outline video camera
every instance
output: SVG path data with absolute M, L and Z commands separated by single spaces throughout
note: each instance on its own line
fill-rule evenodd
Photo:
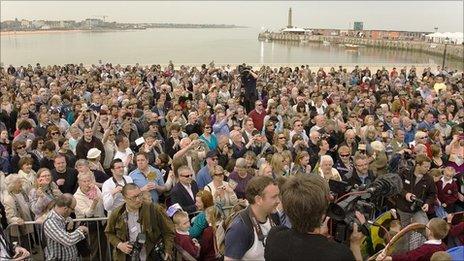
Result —
M 248 77 L 250 74 L 250 72 L 252 68 L 251 66 L 247 66 L 246 64 L 243 64 L 239 65 L 237 69 L 240 75 L 240 77 Z
M 139 233 L 136 238 L 135 242 L 131 242 L 132 248 L 133 246 L 131 253 L 130 252 L 131 260 L 132 261 L 140 261 L 140 256 L 142 248 L 146 241 L 146 235 L 143 233 Z
M 354 222 L 357 222 L 362 231 L 366 236 L 368 233 L 368 228 L 360 225 L 355 215 L 356 210 L 365 216 L 367 220 L 372 220 L 376 210 L 380 210 L 384 207 L 382 198 L 396 195 L 400 193 L 402 189 L 402 181 L 399 175 L 392 173 L 378 177 L 372 184 L 366 187 L 362 186 L 352 188 L 349 193 L 339 199 L 343 199 L 330 204 L 327 214 L 334 222 L 334 229 L 332 229 L 332 235 L 335 240 L 339 242 L 347 242 L 352 231 Z M 335 191 L 339 193 L 344 191 Z

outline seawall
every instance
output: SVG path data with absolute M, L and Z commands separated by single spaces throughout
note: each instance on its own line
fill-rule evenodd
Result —
M 393 49 L 415 51 L 439 56 L 443 56 L 445 47 L 445 44 L 416 41 L 398 41 L 382 39 L 357 38 L 341 36 L 304 35 L 293 34 L 289 33 L 269 32 L 264 32 L 259 34 L 258 38 L 259 40 L 280 41 L 305 42 L 303 41 L 312 42 L 329 42 L 332 44 L 352 44 L 370 47 L 389 49 Z M 448 44 L 446 47 L 446 59 L 454 59 L 460 61 L 464 61 L 464 45 L 460 45 Z

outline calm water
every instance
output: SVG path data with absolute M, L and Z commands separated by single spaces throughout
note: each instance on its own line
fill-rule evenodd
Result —
M 406 63 L 434 63 L 441 64 L 441 58 L 429 55 L 400 51 L 382 50 L 370 48 L 361 48 L 357 51 L 346 51 L 343 47 L 309 43 L 304 44 L 296 43 L 276 43 L 258 42 L 257 37 L 259 30 L 252 28 L 238 28 L 236 29 L 153 29 L 130 31 L 100 32 L 72 32 L 41 34 L 17 35 L 7 35 L 1 36 L 1 61 L 5 64 L 23 65 L 31 63 L 52 64 L 79 63 L 89 64 L 96 63 L 100 60 L 115 63 L 128 64 L 141 63 L 139 64 L 167 63 L 170 59 L 177 64 L 184 63 L 207 63 L 212 60 L 218 63 L 291 63 L 312 64 L 383 63 L 393 64 Z

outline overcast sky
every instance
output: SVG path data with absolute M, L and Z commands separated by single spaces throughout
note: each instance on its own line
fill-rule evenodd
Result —
M 462 32 L 464 20 L 463 11 L 463 1 L 326 1 L 300 1 L 296 2 L 286 1 L 191 1 L 142 1 L 136 2 L 116 1 L 7 1 L 1 0 L 1 21 L 15 19 L 80 20 L 104 15 L 108 16 L 107 21 L 128 22 L 160 22 L 193 23 L 233 24 L 261 28 L 278 29 L 287 25 L 287 15 L 289 6 L 293 8 L 293 22 L 294 26 L 317 28 L 333 28 L 346 29 L 356 21 L 364 21 L 364 29 L 381 29 L 423 31 L 434 31 L 434 27 L 438 27 L 440 31 Z

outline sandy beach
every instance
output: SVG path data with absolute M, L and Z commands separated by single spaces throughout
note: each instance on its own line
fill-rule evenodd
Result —
M 86 30 L 81 30 L 75 29 L 77 30 L 43 30 L 25 31 L 2 31 L 0 32 L 0 36 L 19 35 L 39 34 L 44 34 L 63 33 L 82 32 Z

